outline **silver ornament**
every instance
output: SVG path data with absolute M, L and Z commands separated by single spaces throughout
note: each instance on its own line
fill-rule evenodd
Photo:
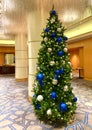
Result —
M 43 100 L 43 96 L 42 95 L 38 95 L 37 97 L 37 101 L 42 101 Z
M 48 52 L 51 52 L 52 50 L 52 48 L 48 48 Z
M 54 61 L 50 61 L 50 65 L 52 66 L 56 64 L 55 63 Z
M 70 102 L 65 103 L 68 105 L 72 105 L 72 103 Z
M 63 120 L 63 117 L 61 117 L 61 120 Z
M 64 48 L 63 51 L 66 52 L 69 50 L 66 48 Z
M 57 79 L 53 79 L 52 82 L 53 85 L 57 85 L 58 81 Z
M 55 19 L 51 19 L 51 23 L 54 23 L 55 21 Z
M 73 78 L 73 74 L 71 72 L 70 74 L 70 78 L 72 79 Z
M 65 61 L 63 61 L 63 66 L 65 63 Z
M 64 87 L 64 91 L 68 91 L 68 86 L 66 84 Z
M 71 62 L 69 62 L 68 63 L 71 67 Z
M 51 115 L 52 113 L 51 109 L 48 109 L 47 111 L 47 115 Z
M 57 31 L 60 32 L 61 32 L 61 28 L 57 28 Z
M 44 41 L 47 42 L 48 38 L 46 37 L 45 36 Z

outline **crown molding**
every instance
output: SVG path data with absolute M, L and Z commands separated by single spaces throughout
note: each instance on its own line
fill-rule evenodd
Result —
M 69 31 L 74 28 L 85 23 L 89 21 L 92 21 L 92 16 L 90 16 L 86 18 L 76 22 L 77 23 L 71 24 L 71 25 L 67 27 L 66 32 Z
M 74 42 L 83 40 L 88 38 L 92 38 L 92 31 L 87 33 L 86 33 L 73 37 L 68 40 L 68 42 L 69 44 Z

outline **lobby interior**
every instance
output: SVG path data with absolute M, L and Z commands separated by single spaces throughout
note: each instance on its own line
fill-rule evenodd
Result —
M 36 130 L 34 129 L 41 130 L 92 130 L 92 125 L 91 121 L 92 119 L 92 95 L 91 97 L 92 89 L 92 59 L 91 61 L 92 50 L 92 0 L 34 0 L 0 0 L 0 85 L 1 83 L 0 92 L 1 97 L 0 102 L 0 129 L 3 130 Z M 33 91 L 32 93 L 34 78 L 35 80 L 35 76 L 37 69 L 37 65 L 36 65 L 38 57 L 38 53 L 41 46 L 40 46 L 42 38 L 41 33 L 46 26 L 47 20 L 49 16 L 49 11 L 52 9 L 53 5 L 58 14 L 58 16 L 63 25 L 66 29 L 65 34 L 68 38 L 68 50 L 70 54 L 70 60 L 72 65 L 73 73 L 72 85 L 74 86 L 74 92 L 78 98 L 78 108 L 76 112 L 76 119 L 67 126 L 57 126 L 57 124 L 52 125 L 48 125 L 43 123 L 38 120 L 34 113 L 33 106 L 32 107 L 31 102 L 33 95 Z

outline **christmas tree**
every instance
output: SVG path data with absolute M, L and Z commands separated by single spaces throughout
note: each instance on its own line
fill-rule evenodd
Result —
M 53 8 L 50 12 L 50 15 L 48 19 L 47 20 L 46 28 L 43 31 L 41 35 L 42 39 L 41 43 L 41 47 L 38 54 L 37 72 L 36 77 L 34 84 L 34 89 L 33 87 L 34 94 L 32 100 L 33 105 L 36 113 L 39 119 L 45 121 L 46 120 L 53 122 L 61 121 L 62 122 L 69 122 L 69 121 L 72 117 L 76 109 L 76 103 L 77 99 L 73 93 L 72 90 L 73 89 L 71 86 L 72 74 L 72 70 L 71 63 L 69 58 L 70 54 L 68 53 L 67 42 L 68 38 L 64 35 L 65 28 L 62 25 L 62 24 L 58 18 L 57 12 Z

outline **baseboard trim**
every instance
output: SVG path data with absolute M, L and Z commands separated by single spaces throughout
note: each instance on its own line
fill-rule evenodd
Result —
M 92 81 L 92 79 L 90 78 L 84 78 L 85 80 Z
M 28 96 L 28 100 L 31 104 L 32 102 L 32 97 Z
M 17 82 L 23 82 L 28 81 L 28 78 L 25 78 L 21 79 L 16 79 Z

